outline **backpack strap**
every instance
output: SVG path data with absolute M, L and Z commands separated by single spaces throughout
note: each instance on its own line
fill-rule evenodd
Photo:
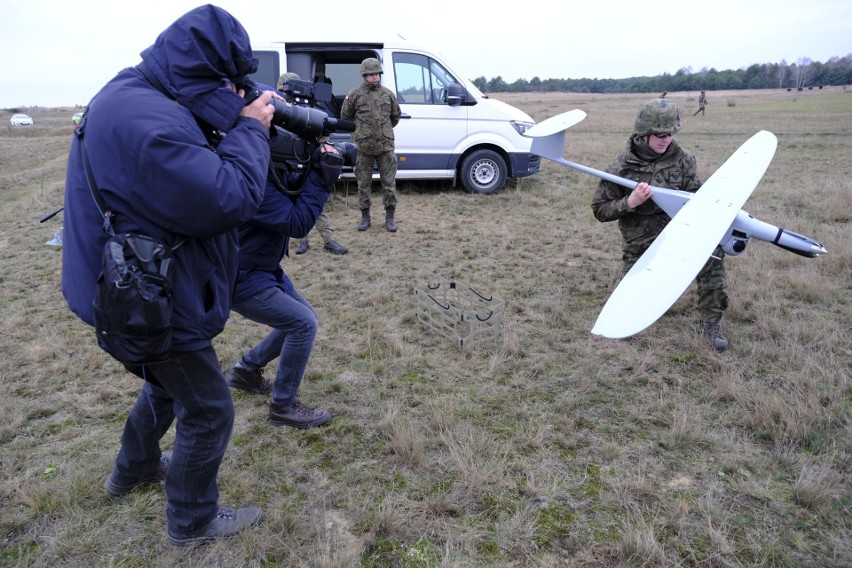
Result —
M 97 207 L 103 219 L 103 228 L 105 232 L 111 236 L 115 236 L 115 232 L 112 225 L 112 221 L 114 214 L 112 210 L 108 208 L 98 187 L 95 182 L 84 140 L 84 127 L 86 118 L 84 114 L 79 127 L 75 132 L 75 134 L 80 144 L 84 169 L 90 192 Z M 172 248 L 173 251 L 179 248 L 186 240 L 187 236 L 181 236 Z
M 106 205 L 102 195 L 95 182 L 84 140 L 85 118 L 85 114 L 75 134 L 80 144 L 85 174 L 92 197 L 103 219 L 103 230 L 111 236 L 115 235 L 112 223 L 113 213 Z

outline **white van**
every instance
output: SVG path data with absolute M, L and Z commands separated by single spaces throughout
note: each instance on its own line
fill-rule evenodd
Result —
M 304 80 L 331 83 L 332 101 L 323 111 L 337 119 L 345 94 L 363 81 L 359 71 L 361 62 L 368 57 L 378 58 L 383 67 L 382 84 L 396 93 L 403 117 L 394 130 L 398 166 L 397 179 L 452 179 L 454 187 L 460 182 L 468 191 L 489 194 L 502 188 L 508 178 L 528 177 L 540 170 L 540 157 L 530 153 L 531 140 L 520 135 L 534 124 L 530 116 L 516 108 L 483 95 L 473 84 L 454 71 L 434 53 L 407 43 L 310 42 L 253 43 L 253 54 L 259 61 L 259 69 L 251 78 L 257 82 L 275 87 L 281 73 L 294 72 Z M 351 134 L 338 132 L 331 135 L 332 140 L 348 140 Z M 343 178 L 352 178 L 351 168 L 344 170 Z

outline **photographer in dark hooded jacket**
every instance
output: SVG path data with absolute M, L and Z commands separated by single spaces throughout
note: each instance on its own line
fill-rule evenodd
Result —
M 289 254 L 290 237 L 303 238 L 308 234 L 321 214 L 342 168 L 343 158 L 333 145 L 317 142 L 312 154 L 310 170 L 300 173 L 290 173 L 286 165 L 277 159 L 275 138 L 289 135 L 278 129 L 272 144 L 273 167 L 269 173 L 264 199 L 258 212 L 250 221 L 239 228 L 240 264 L 234 299 L 233 309 L 248 319 L 273 328 L 265 338 L 242 356 L 226 375 L 226 380 L 231 387 L 247 392 L 264 395 L 270 394 L 269 419 L 273 425 L 304 429 L 322 425 L 332 417 L 328 411 L 302 404 L 297 394 L 317 335 L 319 321 L 314 308 L 298 291 L 281 266 L 282 259 Z M 278 363 L 275 380 L 270 382 L 262 377 L 263 368 L 277 357 Z
M 92 302 L 107 234 L 87 181 L 80 138 L 84 141 L 93 179 L 110 211 L 115 232 L 142 234 L 171 243 L 183 242 L 174 252 L 172 353 L 165 362 L 125 368 L 146 380 L 126 422 L 114 468 L 104 485 L 111 496 L 124 496 L 142 484 L 165 479 L 169 544 L 188 548 L 233 534 L 260 521 L 261 511 L 254 507 L 231 509 L 218 505 L 217 473 L 232 432 L 234 407 L 211 340 L 222 331 L 228 317 L 239 260 L 236 228 L 253 217 L 262 201 L 269 162 L 269 131 L 272 119 L 271 92 L 265 92 L 248 106 L 237 86 L 258 67 L 246 31 L 233 15 L 207 4 L 187 12 L 159 35 L 154 44 L 141 53 L 142 63 L 119 72 L 91 99 L 70 151 L 66 177 L 62 288 L 70 309 L 86 323 L 93 324 Z M 160 439 L 177 420 L 173 452 L 161 452 Z

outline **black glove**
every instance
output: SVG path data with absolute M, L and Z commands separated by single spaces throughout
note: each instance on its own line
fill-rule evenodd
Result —
M 322 152 L 320 146 L 314 150 L 312 157 L 312 169 L 321 176 L 327 189 L 330 191 L 340 175 L 344 161 L 344 158 L 338 154 L 330 152 Z

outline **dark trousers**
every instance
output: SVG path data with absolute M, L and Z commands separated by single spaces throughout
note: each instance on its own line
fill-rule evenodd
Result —
M 275 380 L 273 384 L 272 399 L 276 404 L 289 405 L 298 400 L 298 390 L 314 345 L 319 323 L 316 313 L 313 308 L 298 291 L 294 290 L 287 293 L 278 287 L 270 287 L 243 301 L 235 301 L 232 306 L 233 310 L 253 321 L 273 328 L 266 338 L 241 357 L 240 364 L 251 372 L 262 368 L 278 357 L 278 366 Z
M 132 483 L 157 467 L 161 455 L 160 440 L 177 418 L 176 438 L 165 484 L 169 533 L 176 537 L 194 536 L 213 519 L 218 509 L 217 474 L 223 455 L 231 436 L 234 418 L 234 410 L 231 394 L 220 368 L 214 348 L 209 347 L 199 351 L 173 353 L 167 362 L 139 367 L 126 367 L 131 373 L 147 379 L 127 419 L 121 441 L 121 448 L 115 460 L 114 480 L 118 483 Z

